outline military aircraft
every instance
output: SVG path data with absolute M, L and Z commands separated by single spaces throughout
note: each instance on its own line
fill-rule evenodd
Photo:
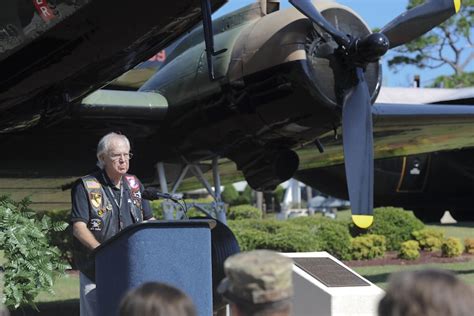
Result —
M 167 180 L 174 179 L 173 192 L 190 170 L 203 181 L 204 162 L 211 161 L 217 190 L 220 186 L 219 167 L 223 179 L 234 180 L 238 175 L 229 165 L 235 164 L 249 184 L 256 190 L 269 190 L 294 175 L 297 170 L 341 163 L 343 158 L 331 160 L 316 156 L 313 148 L 299 153 L 294 150 L 313 143 L 323 153 L 326 136 L 338 137 L 342 134 L 347 180 L 354 221 L 359 227 L 368 227 L 372 222 L 373 192 L 373 157 L 388 157 L 474 146 L 471 127 L 474 120 L 474 109 L 467 106 L 451 106 L 429 105 L 416 107 L 399 105 L 372 105 L 381 85 L 380 57 L 389 49 L 408 42 L 442 22 L 460 9 L 460 1 L 430 1 L 404 13 L 385 26 L 380 33 L 371 33 L 369 28 L 352 9 L 331 1 L 290 0 L 294 8 L 280 10 L 278 1 L 262 0 L 213 21 L 213 32 L 209 22 L 182 37 L 162 68 L 136 91 L 100 90 L 68 108 L 67 113 L 45 126 L 37 126 L 26 131 L 6 133 L 0 140 L 7 152 L 2 154 L 0 172 L 2 176 L 29 177 L 33 176 L 70 177 L 86 174 L 95 163 L 95 147 L 99 137 L 109 131 L 121 131 L 132 138 L 134 154 L 133 172 L 150 181 L 157 179 L 151 168 L 156 164 L 162 188 L 167 187 Z M 217 158 L 225 158 L 219 166 Z
M 413 211 L 417 217 L 427 222 L 439 221 L 447 209 L 457 221 L 474 221 L 473 197 L 474 193 L 474 148 L 467 148 L 455 150 L 425 153 L 375 160 L 374 187 L 374 202 L 376 206 L 398 206 Z M 388 102 L 418 104 L 423 103 L 462 104 L 474 106 L 474 88 L 452 89 L 383 88 L 376 102 Z M 301 170 L 297 171 L 294 177 L 328 194 L 341 198 L 347 198 L 347 194 L 344 167 L 340 164 L 326 167 Z M 340 142 L 329 139 L 326 143 L 326 148 L 335 147 L 341 147 Z

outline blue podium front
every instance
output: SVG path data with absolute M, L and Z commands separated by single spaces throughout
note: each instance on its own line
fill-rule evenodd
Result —
M 212 316 L 212 274 L 211 241 L 211 227 L 216 223 L 212 220 L 189 220 L 187 221 L 151 221 L 133 225 L 128 227 L 96 249 L 96 276 L 98 307 L 99 315 L 118 315 L 118 309 L 120 301 L 126 292 L 146 282 L 154 281 L 161 282 L 177 287 L 187 294 L 193 301 L 200 316 Z

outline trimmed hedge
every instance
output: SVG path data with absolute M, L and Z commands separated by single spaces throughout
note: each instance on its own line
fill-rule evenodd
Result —
M 255 249 L 269 249 L 284 252 L 293 252 L 316 251 L 320 250 L 320 244 L 318 240 L 312 237 L 308 228 L 302 227 L 296 228 L 288 222 L 273 220 L 262 220 L 248 219 L 246 220 L 229 220 L 228 224 L 235 235 L 242 251 L 247 251 Z
M 420 256 L 420 249 L 418 241 L 414 240 L 408 240 L 410 241 L 403 242 L 401 245 L 398 256 L 403 259 L 412 260 L 418 259 Z
M 421 249 L 427 251 L 436 251 L 440 250 L 442 244 L 444 239 L 444 232 L 440 230 L 429 228 L 424 229 L 415 231 L 412 234 L 414 239 L 418 241 Z
M 441 255 L 444 257 L 455 257 L 460 256 L 463 252 L 463 246 L 460 239 L 458 238 L 452 237 L 448 237 L 443 243 L 441 247 Z
M 387 250 L 399 250 L 402 242 L 410 240 L 412 237 L 412 232 L 423 229 L 424 225 L 421 221 L 414 216 L 412 212 L 409 212 L 401 208 L 387 207 L 381 207 L 374 210 L 374 223 L 367 231 L 368 234 L 382 235 L 386 237 L 387 246 Z
M 365 259 L 372 259 L 384 256 L 386 249 L 386 240 L 384 236 L 379 235 L 375 235 L 369 234 L 370 235 L 359 236 L 352 239 L 351 244 L 351 255 L 352 259 L 358 260 Z
M 467 238 L 464 240 L 465 252 L 469 254 L 474 254 L 474 238 Z
M 350 259 L 350 235 L 348 229 L 347 224 L 324 218 L 301 217 L 285 221 L 248 219 L 246 220 L 229 220 L 228 224 L 236 236 L 242 250 L 246 251 L 256 249 L 271 249 L 277 251 L 289 252 L 312 251 L 326 251 L 338 258 L 343 259 Z
M 227 219 L 231 220 L 248 219 L 260 219 L 262 218 L 262 214 L 261 210 L 257 208 L 250 205 L 240 205 L 236 206 L 230 207 L 227 213 Z
M 163 205 L 162 207 L 163 200 L 156 200 L 150 202 L 152 210 L 153 216 L 158 220 L 163 220 L 164 218 L 163 209 Z M 202 212 L 193 207 L 190 207 L 187 211 L 187 215 L 189 218 L 194 217 L 206 217 L 206 215 Z M 192 203 L 210 203 L 214 200 L 211 198 L 202 198 L 200 199 L 185 199 L 185 203 L 186 202 L 188 206 Z M 177 211 L 178 209 L 181 210 L 180 206 L 177 206 L 174 211 L 174 217 L 176 217 Z

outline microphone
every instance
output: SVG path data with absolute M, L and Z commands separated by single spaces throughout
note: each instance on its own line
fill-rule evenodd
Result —
M 161 198 L 164 199 L 169 199 L 176 202 L 179 198 L 178 196 L 173 194 L 165 193 L 158 191 L 158 189 L 154 187 L 147 187 L 142 193 L 142 197 L 143 199 L 152 200 L 156 200 Z

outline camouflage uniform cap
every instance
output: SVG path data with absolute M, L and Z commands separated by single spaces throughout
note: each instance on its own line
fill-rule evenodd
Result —
M 274 303 L 291 298 L 293 293 L 292 280 L 292 273 L 293 261 L 289 258 L 272 251 L 266 250 L 257 250 L 238 254 L 229 257 L 225 262 L 224 266 L 226 277 L 220 284 L 218 288 L 218 292 L 231 301 L 236 303 L 247 304 L 261 304 Z

